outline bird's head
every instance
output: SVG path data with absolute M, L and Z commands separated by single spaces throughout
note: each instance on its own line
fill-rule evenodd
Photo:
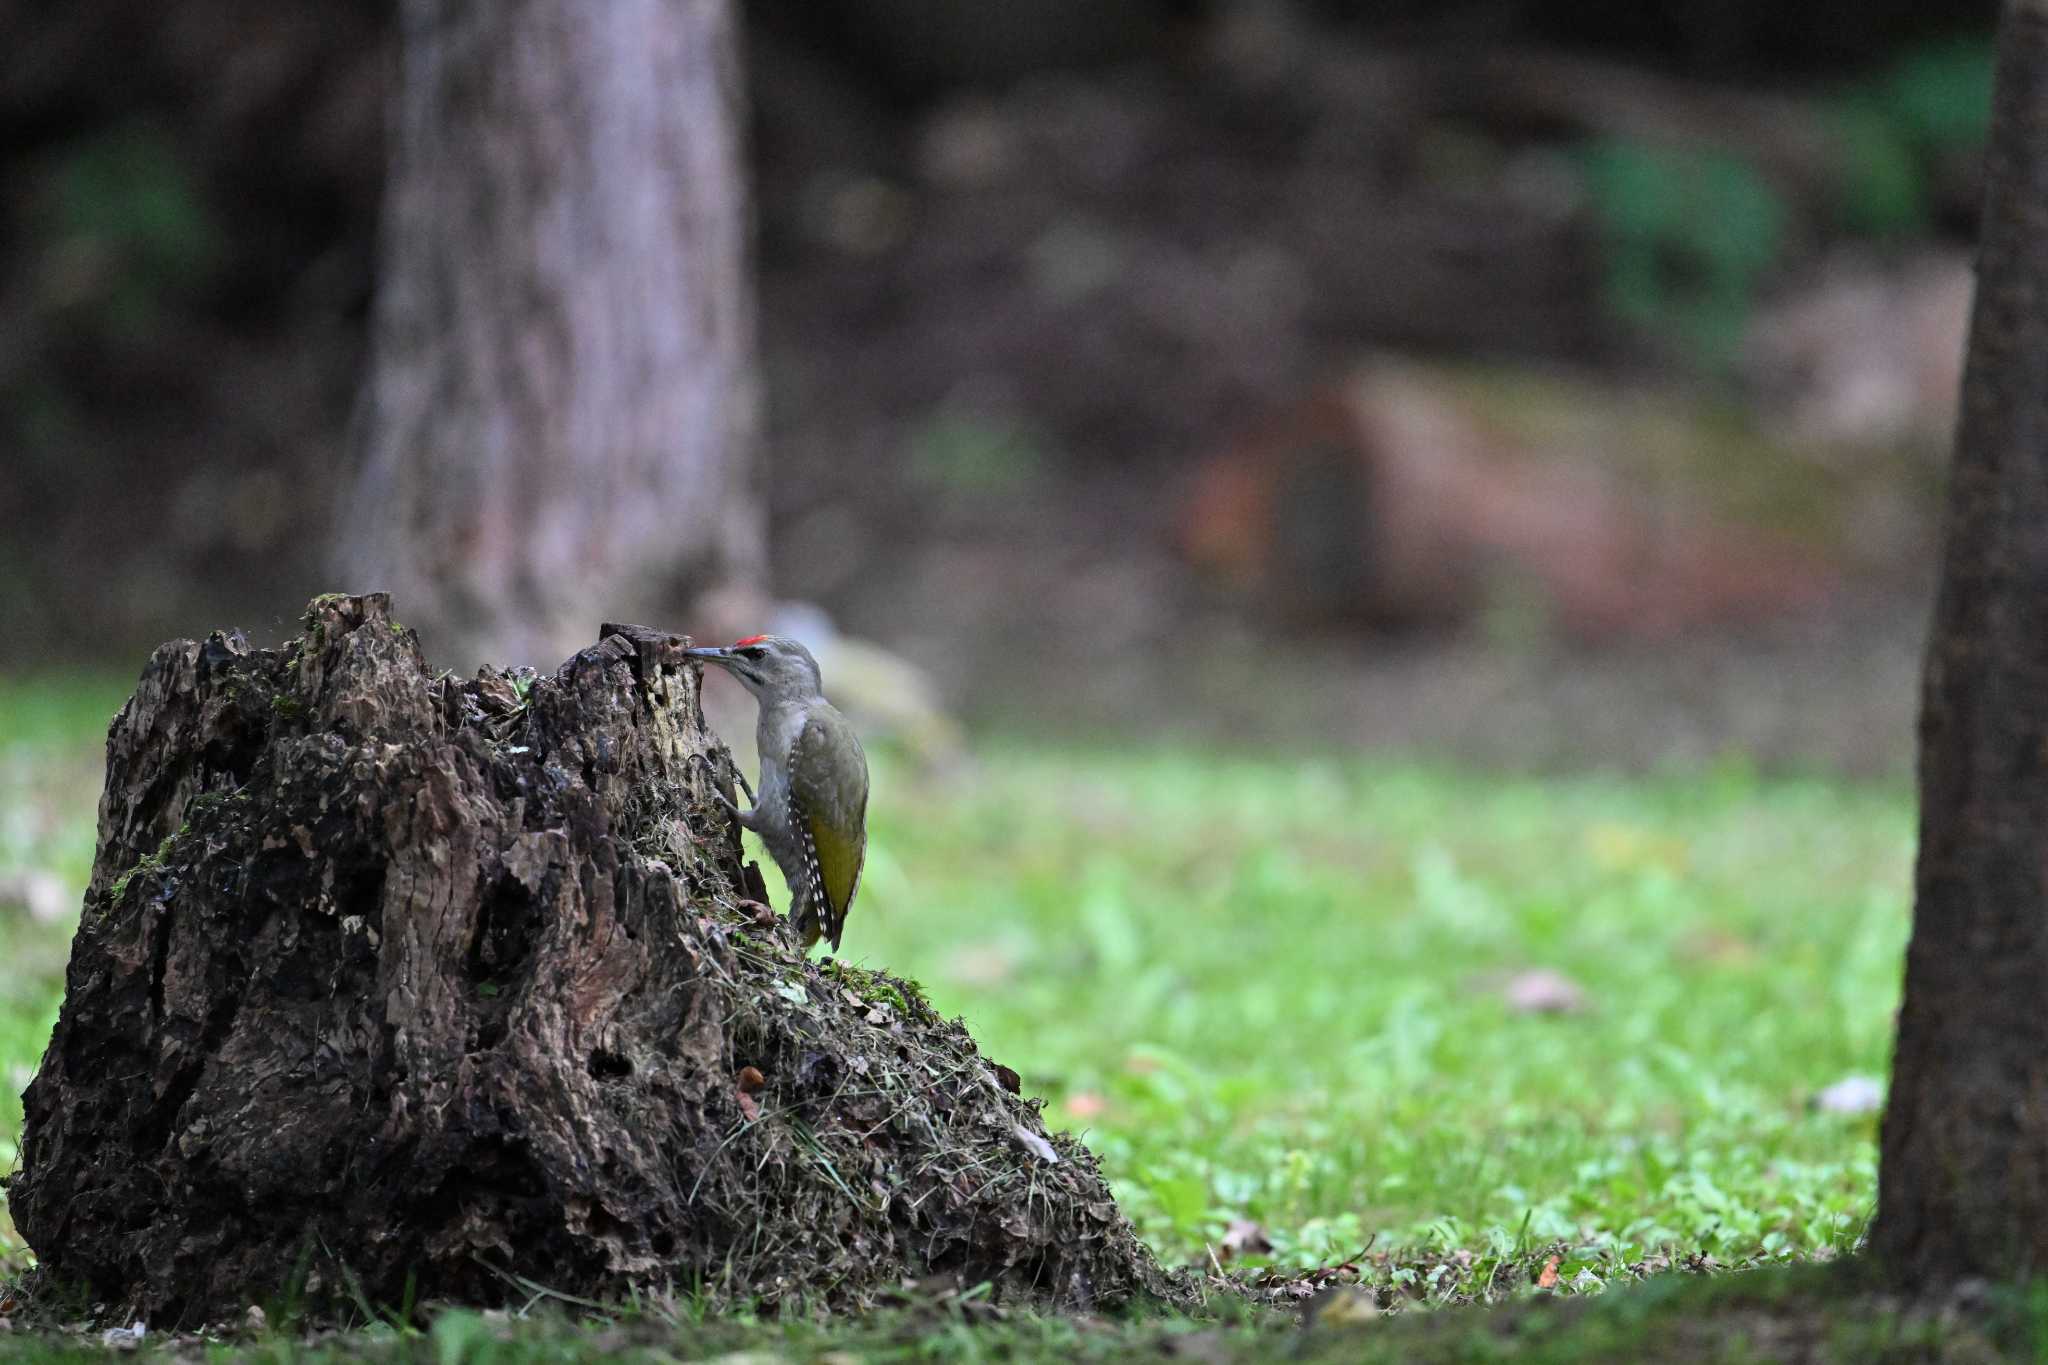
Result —
M 807 699 L 821 695 L 821 674 L 814 658 L 803 644 L 787 636 L 753 635 L 726 647 L 695 647 L 684 650 L 686 656 L 721 667 L 741 681 L 756 697 L 765 701 L 773 699 Z

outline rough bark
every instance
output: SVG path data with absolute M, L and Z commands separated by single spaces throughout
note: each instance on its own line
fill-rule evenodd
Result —
M 356 585 L 394 591 L 437 652 L 466 668 L 484 659 L 546 661 L 570 651 L 598 611 L 662 619 L 691 594 L 760 576 L 763 521 L 750 481 L 756 400 L 735 14 L 726 0 L 405 0 L 401 5 L 403 71 L 395 94 L 371 360 L 357 422 L 361 478 L 339 521 L 338 567 Z
M 550 677 L 433 674 L 381 595 L 316 600 L 302 637 L 270 652 L 223 633 L 160 647 L 110 732 L 97 857 L 54 1038 L 26 1095 L 22 1167 L 8 1191 L 14 1220 L 48 1274 L 160 1326 L 228 1313 L 284 1295 L 430 1296 L 485 1303 L 528 1294 L 514 1278 L 582 1296 L 660 1285 L 818 1305 L 854 1305 L 905 1277 L 952 1273 L 1011 1299 L 1113 1303 L 1171 1289 L 1118 1212 L 1088 1153 L 1065 1134 L 1048 1137 L 1013 1073 L 980 1057 L 961 1025 L 937 1019 L 910 982 L 805 958 L 785 929 L 746 899 L 759 884 L 711 787 L 730 783 L 730 756 L 703 727 L 696 670 L 676 653 L 684 638 L 617 626 Z
M 1948 508 L 1942 578 L 1925 669 L 1920 740 L 1920 832 L 1915 907 L 1890 1099 L 1883 1127 L 1878 1215 L 1870 1238 L 1873 1252 L 1906 1280 L 1926 1282 L 1976 1275 L 2002 1279 L 2048 1271 L 2048 781 L 2048 306 L 2048 3 L 2007 3 L 2002 23 L 1975 304 Z

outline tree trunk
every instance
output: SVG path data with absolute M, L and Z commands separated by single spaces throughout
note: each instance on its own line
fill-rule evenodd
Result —
M 1920 742 L 1920 831 L 1915 908 L 1889 1105 L 1884 1119 L 1878 1213 L 1870 1241 L 1874 1253 L 1904 1280 L 1926 1282 L 1974 1276 L 2005 1279 L 2048 1271 L 2048 2 L 2008 0 L 2003 16 L 1979 253 L 1979 277 L 1950 490 L 1941 585 L 1926 662 Z
M 528 1297 L 534 1284 L 577 1296 L 672 1286 L 728 1297 L 854 1306 L 907 1277 L 949 1273 L 1012 1300 L 1109 1304 L 1172 1289 L 1122 1219 L 1085 1148 L 1046 1132 L 1011 1071 L 980 1058 L 961 1025 L 937 1018 L 910 982 L 805 958 L 784 924 L 747 899 L 759 875 L 740 861 L 737 826 L 709 799 L 730 758 L 704 728 L 685 638 L 617 626 L 550 677 L 436 674 L 378 596 L 316 600 L 301 639 L 254 652 L 235 634 L 162 646 L 110 732 L 99 846 L 54 1038 L 26 1095 L 22 1166 L 9 1191 L 13 1219 L 48 1275 L 157 1326 L 210 1319 L 295 1291 L 313 1305 L 359 1294 L 388 1303 L 406 1294 L 484 1303 Z
M 339 518 L 338 564 L 349 581 L 397 593 L 435 651 L 465 669 L 486 658 L 536 661 L 562 657 L 597 614 L 671 617 L 690 594 L 758 579 L 763 569 L 763 518 L 750 479 L 756 399 L 735 15 L 728 0 L 402 0 L 403 74 L 395 101 L 370 367 L 358 416 L 359 485 Z

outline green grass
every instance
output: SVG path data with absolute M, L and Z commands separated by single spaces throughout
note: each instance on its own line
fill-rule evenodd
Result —
M 1810 1095 L 1847 1074 L 1884 1075 L 1907 919 L 1912 819 L 1906 791 L 1758 777 L 1739 766 L 1672 778 L 1506 778 L 1354 760 L 998 748 L 983 752 L 973 775 L 934 783 L 879 765 L 867 876 L 845 937 L 847 960 L 917 978 L 940 1011 L 964 1015 L 986 1052 L 1020 1071 L 1058 1125 L 1084 1132 L 1140 1231 L 1168 1263 L 1208 1263 L 1235 1220 L 1259 1223 L 1274 1252 L 1236 1263 L 1300 1268 L 1370 1248 L 1366 1278 L 1428 1303 L 1481 1293 L 1495 1265 L 1556 1252 L 1561 1294 L 1583 1295 L 1672 1257 L 1751 1265 L 1833 1255 L 1858 1238 L 1874 1201 L 1874 1118 L 1815 1113 Z M 40 865 L 82 885 L 90 858 L 100 736 L 119 689 L 0 687 L 0 869 Z M 16 1093 L 39 1057 L 59 997 L 64 933 L 0 910 L 0 1167 L 12 1162 L 20 1114 Z M 1033 1319 L 989 1325 L 961 1307 L 934 1319 L 920 1355 L 1086 1355 L 1130 1332 L 1266 1332 L 1254 1326 L 1099 1326 Z M 1585 994 L 1577 1013 L 1517 1013 L 1502 982 L 1530 967 L 1564 972 Z M 725 1323 L 717 1331 L 804 1358 L 830 1346 L 783 1339 L 819 1329 Z M 890 1356 L 873 1334 L 909 1330 L 890 1319 L 843 1328 L 850 1349 Z M 26 1255 L 0 1220 L 0 1271 L 22 1267 Z
M 422 1327 L 377 1326 L 312 1341 L 275 1327 L 244 1342 L 243 1359 L 313 1361 L 419 1361 L 442 1365 L 603 1359 L 630 1362 L 716 1361 L 726 1365 L 768 1365 L 772 1362 L 1044 1361 L 1053 1362 L 1177 1359 L 1247 1365 L 1282 1359 L 1299 1365 L 1399 1365 L 1418 1360 L 1515 1362 L 1519 1365 L 1715 1361 L 1972 1362 L 2038 1359 L 2048 1291 L 1995 1291 L 1967 1319 L 1883 1301 L 1856 1278 L 1803 1266 L 1714 1279 L 1672 1277 L 1589 1299 L 1530 1301 L 1493 1314 L 1417 1314 L 1297 1327 L 1227 1309 L 1208 1319 L 1119 1319 L 1006 1315 L 975 1299 L 932 1300 L 879 1310 L 857 1321 L 765 1320 L 742 1314 L 700 1319 L 651 1305 L 591 1321 L 544 1308 L 523 1316 L 456 1310 L 433 1315 Z M 36 1360 L 60 1359 L 46 1338 L 36 1343 Z M 201 1343 L 188 1339 L 171 1344 L 192 1359 Z
M 1884 1074 L 1907 918 L 1911 819 L 1904 793 L 1755 779 L 1736 769 L 1676 780 L 1509 780 L 1324 760 L 1266 762 L 1174 754 L 1042 754 L 1006 750 L 958 789 L 881 786 L 866 888 L 847 932 L 850 956 L 920 978 L 940 1010 L 964 1014 L 987 1051 L 1019 1069 L 1062 1124 L 1086 1131 L 1143 1234 L 1170 1260 L 1202 1260 L 1235 1218 L 1260 1222 L 1284 1262 L 1304 1265 L 1366 1245 L 1499 1255 L 1530 1243 L 1569 1240 L 1595 1269 L 1659 1252 L 1768 1260 L 1845 1247 L 1861 1232 L 1873 1195 L 1873 1120 L 1812 1113 L 1808 1096 L 1845 1074 Z M 1502 999 L 1502 979 L 1538 966 L 1564 972 L 1585 990 L 1586 1009 L 1566 1016 L 1516 1013 Z

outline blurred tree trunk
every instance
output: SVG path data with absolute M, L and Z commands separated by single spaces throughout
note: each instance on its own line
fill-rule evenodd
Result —
M 1889 1106 L 1884 1120 L 1878 1214 L 1870 1239 L 1876 1256 L 1910 1283 L 1980 1276 L 2001 1280 L 2048 1271 L 2048 0 L 2008 0 L 2003 13 L 1979 252 L 1979 279 L 1949 498 L 1942 580 L 1926 663 L 1920 742 L 1920 833 L 1915 908 Z
M 422 629 L 434 654 L 466 668 L 481 659 L 550 665 L 584 641 L 599 618 L 671 620 L 692 594 L 758 578 L 764 557 L 761 516 L 750 477 L 756 396 L 735 7 L 727 0 L 401 0 L 403 75 L 394 101 L 371 361 L 357 420 L 358 483 L 340 509 L 336 559 L 350 589 L 392 591 L 399 616 Z

